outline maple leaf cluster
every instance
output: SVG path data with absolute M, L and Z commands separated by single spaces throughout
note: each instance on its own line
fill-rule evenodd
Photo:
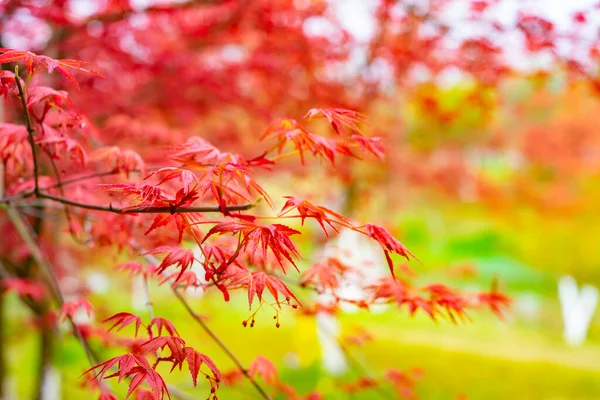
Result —
M 351 166 L 364 157 L 369 167 L 387 158 L 392 185 L 399 176 L 411 183 L 438 187 L 457 197 L 466 182 L 474 183 L 476 190 L 497 198 L 495 189 L 471 170 L 463 154 L 469 146 L 450 134 L 466 110 L 478 110 L 484 122 L 492 119 L 496 90 L 514 71 L 505 58 L 505 49 L 491 37 L 475 36 L 449 47 L 449 27 L 443 21 L 446 1 L 432 1 L 427 10 L 391 1 L 380 1 L 374 13 L 379 23 L 371 41 L 360 44 L 334 16 L 327 2 L 258 1 L 184 2 L 138 9 L 126 1 L 103 1 L 86 17 L 77 16 L 70 1 L 0 2 L 0 31 L 27 31 L 31 50 L 0 49 L 0 93 L 6 105 L 6 121 L 0 121 L 0 225 L 7 238 L 0 243 L 0 261 L 8 266 L 1 277 L 2 294 L 15 292 L 40 317 L 51 301 L 59 320 L 68 322 L 86 350 L 86 340 L 98 338 L 108 347 L 124 347 L 129 351 L 106 361 L 92 357 L 88 374 L 103 399 L 114 398 L 104 379 L 128 380 L 128 394 L 143 398 L 168 398 L 169 388 L 159 366 L 189 369 L 194 387 L 202 374 L 209 381 L 212 397 L 223 382 L 255 378 L 289 399 L 320 399 L 320 393 L 300 394 L 280 380 L 273 362 L 261 357 L 229 374 L 221 374 L 209 357 L 189 346 L 169 320 L 153 316 L 147 324 L 137 315 L 120 312 L 107 319 L 111 328 L 75 323 L 77 313 L 92 314 L 92 305 L 83 297 L 66 302 L 61 279 L 73 272 L 60 264 L 61 251 L 81 260 L 112 248 L 125 251 L 133 258 L 116 266 L 117 274 L 141 277 L 148 284 L 168 285 L 176 298 L 185 303 L 184 289 L 217 290 L 227 302 L 236 290 L 247 296 L 250 315 L 242 324 L 253 327 L 259 309 L 272 311 L 278 327 L 280 312 L 336 312 L 341 301 L 367 309 L 379 303 L 393 303 L 409 311 L 455 322 L 468 319 L 467 310 L 484 306 L 500 316 L 511 301 L 494 284 L 489 292 L 468 294 L 438 283 L 414 287 L 409 270 L 397 260 L 419 261 L 387 228 L 367 221 L 359 223 L 333 209 L 296 196 L 285 196 L 280 210 L 264 182 L 280 171 L 299 171 L 320 162 L 329 171 L 355 179 Z M 381 249 L 391 276 L 364 286 L 367 296 L 361 300 L 345 299 L 337 294 L 347 275 L 363 273 L 334 257 L 312 261 L 297 243 L 312 222 L 329 238 L 348 229 L 374 241 Z M 523 12 L 512 27 L 500 24 L 491 14 L 498 1 L 472 1 L 469 11 L 474 21 L 500 36 L 503 32 L 518 31 L 528 54 L 546 53 L 572 76 L 598 83 L 580 59 L 560 52 L 558 41 L 576 43 L 580 36 L 564 34 L 548 20 Z M 383 132 L 370 128 L 365 115 L 389 98 L 374 75 L 377 69 L 385 70 L 392 90 L 412 94 L 427 123 L 447 134 L 427 144 L 427 136 L 418 138 L 422 151 L 414 152 L 394 116 Z M 529 130 L 520 146 L 532 164 L 550 163 L 562 170 L 584 168 L 584 157 L 555 157 L 555 147 L 572 146 L 574 154 L 584 152 L 569 142 L 569 127 L 547 141 L 543 131 Z M 474 80 L 473 88 L 454 110 L 439 100 L 445 93 L 409 78 L 420 67 L 435 77 L 454 67 Z M 413 398 L 414 376 L 391 369 L 385 378 L 401 397 Z M 365 68 L 348 79 L 331 71 L 351 60 L 357 47 L 366 52 Z M 334 304 L 304 304 L 296 289 L 333 294 Z M 362 377 L 342 389 L 350 393 L 376 387 L 382 380 Z M 85 255 L 67 247 L 57 233 L 65 232 L 87 249 Z M 48 38 L 26 23 L 23 14 L 54 33 Z M 328 34 L 309 32 L 314 20 L 328 21 Z M 126 339 L 113 333 L 134 325 L 134 337 Z M 588 23 L 586 11 L 573 15 L 578 27 Z M 387 140 L 402 145 L 386 155 Z M 203 326 L 204 321 L 188 306 L 190 317 Z M 486 145 L 490 142 L 469 137 L 464 142 Z M 597 58 L 597 46 L 584 53 Z
M 406 295 L 402 284 L 396 279 L 392 253 L 413 260 L 413 254 L 382 226 L 372 224 L 356 225 L 348 218 L 326 207 L 287 195 L 280 213 L 264 216 L 252 211 L 261 197 L 273 210 L 273 201 L 258 182 L 260 172 L 277 167 L 284 160 L 297 155 L 304 164 L 306 152 L 335 166 L 336 156 L 356 157 L 350 147 L 361 147 L 381 159 L 383 148 L 379 141 L 363 134 L 364 118 L 355 112 L 339 108 L 310 110 L 305 117 L 306 123 L 319 118 L 325 119 L 341 139 L 333 140 L 309 132 L 308 128 L 295 121 L 285 120 L 269 127 L 263 138 L 275 143 L 254 159 L 223 152 L 202 138 L 194 137 L 172 148 L 169 157 L 175 165 L 154 166 L 134 151 L 113 146 L 97 148 L 88 137 L 102 131 L 102 126 L 95 126 L 76 109 L 67 94 L 21 80 L 16 69 L 13 87 L 9 86 L 6 95 L 22 107 L 26 124 L 0 123 L 6 198 L 2 200 L 8 207 L 25 206 L 32 200 L 63 206 L 70 233 L 75 239 L 95 246 L 127 248 L 149 263 L 145 266 L 134 260 L 118 265 L 117 270 L 128 271 L 130 276 L 141 275 L 145 280 L 154 279 L 160 284 L 169 283 L 176 296 L 181 287 L 217 288 L 229 300 L 231 291 L 240 289 L 246 291 L 251 315 L 242 325 L 254 327 L 256 312 L 264 307 L 273 309 L 277 327 L 282 306 L 302 307 L 301 302 L 287 284 L 290 266 L 299 273 L 300 252 L 293 238 L 303 232 L 288 225 L 270 221 L 314 220 L 327 236 L 347 228 L 372 239 L 381 246 L 391 272 L 391 278 L 373 287 L 373 303 L 394 299 L 401 304 L 408 303 L 412 314 L 419 306 L 434 318 L 440 307 L 451 316 L 462 316 L 467 301 L 443 286 L 430 286 L 424 289 L 431 295 L 429 299 Z M 146 325 L 139 316 L 121 311 L 104 321 L 113 325 L 108 330 L 79 326 L 73 321 L 80 309 L 90 315 L 93 307 L 86 299 L 64 302 L 59 287 L 50 287 L 61 305 L 60 319 L 70 321 L 83 340 L 95 335 L 107 343 L 126 345 L 129 352 L 94 365 L 87 371 L 105 398 L 111 396 L 102 381 L 111 378 L 130 381 L 127 395 L 149 393 L 155 398 L 169 397 L 169 388 L 157 368 L 163 364 L 170 364 L 172 370 L 187 364 L 195 386 L 200 372 L 209 380 L 213 397 L 224 377 L 209 357 L 186 345 L 171 322 L 156 316 Z M 333 257 L 309 268 L 304 275 L 302 285 L 335 291 L 348 268 Z M 8 50 L 0 56 L 2 62 L 23 61 L 30 75 L 37 75 L 39 65 L 49 70 L 81 64 L 56 61 L 31 53 Z M 273 365 L 259 357 L 249 368 L 248 377 L 259 376 L 291 398 L 298 398 L 293 389 L 279 381 Z M 2 281 L 5 288 L 36 301 L 47 295 L 45 285 L 34 281 L 13 278 Z M 508 301 L 499 294 L 493 293 L 479 296 L 480 302 L 490 304 L 497 313 Z M 130 325 L 136 326 L 134 338 L 129 341 L 118 341 L 109 334 L 113 329 L 119 331 Z M 187 243 L 194 243 L 199 252 L 186 248 Z M 147 333 L 147 339 L 138 338 L 141 329 Z M 295 150 L 282 153 L 288 144 Z M 204 277 L 197 274 L 198 265 L 204 272 Z M 211 373 L 200 370 L 203 363 Z

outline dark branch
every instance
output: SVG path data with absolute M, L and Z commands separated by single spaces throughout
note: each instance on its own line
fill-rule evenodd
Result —
M 185 207 L 178 207 L 162 206 L 154 207 L 150 206 L 121 208 L 123 207 L 104 206 L 74 201 L 63 197 L 55 196 L 41 192 L 38 197 L 43 198 L 64 204 L 80 208 L 99 211 L 111 212 L 119 214 L 138 214 L 183 213 L 218 213 L 222 212 L 221 208 L 217 206 Z M 225 207 L 225 211 L 229 212 L 234 211 L 241 211 L 248 210 L 254 207 L 254 204 L 244 204 L 240 205 L 234 205 Z
M 30 145 L 32 153 L 34 178 L 35 186 L 34 193 L 38 196 L 40 192 L 39 185 L 39 179 L 38 164 L 36 155 L 35 150 L 34 136 L 34 131 L 29 112 L 27 106 L 26 98 L 18 73 L 18 67 L 15 67 L 15 80 L 19 93 L 19 95 L 23 109 L 23 113 L 25 118 L 27 133 L 28 131 L 28 141 Z

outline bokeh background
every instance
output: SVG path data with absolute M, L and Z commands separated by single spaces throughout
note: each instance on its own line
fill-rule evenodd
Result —
M 339 315 L 340 337 L 349 356 L 349 370 L 335 377 L 324 368 L 315 318 L 284 314 L 277 330 L 269 314 L 261 315 L 252 330 L 241 325 L 248 315 L 245 295 L 239 294 L 224 308 L 220 293 L 190 294 L 193 304 L 240 359 L 248 364 L 259 352 L 275 362 L 284 381 L 307 393 L 318 389 L 328 399 L 363 399 L 396 398 L 389 386 L 349 393 L 342 385 L 364 375 L 380 376 L 391 367 L 407 372 L 420 399 L 600 399 L 600 315 L 593 311 L 585 340 L 575 345 L 564 340 L 564 313 L 578 312 L 578 305 L 561 307 L 558 289 L 560 277 L 572 276 L 579 286 L 600 284 L 600 108 L 597 48 L 600 13 L 593 0 L 410 1 L 344 0 L 318 1 L 206 1 L 180 8 L 180 3 L 63 1 L 27 2 L 5 0 L 0 2 L 1 46 L 90 61 L 106 78 L 85 78 L 79 93 L 69 88 L 75 103 L 119 143 L 150 155 L 167 140 L 201 134 L 222 149 L 253 155 L 261 148 L 258 140 L 271 119 L 281 117 L 299 118 L 312 106 L 352 107 L 366 115 L 370 132 L 382 136 L 389 149 L 386 160 L 342 161 L 335 171 L 314 161 L 302 168 L 291 161 L 286 170 L 262 180 L 274 198 L 297 193 L 351 214 L 354 219 L 385 224 L 423 263 L 411 265 L 418 283 L 442 282 L 468 291 L 486 290 L 495 281 L 514 301 L 502 319 L 487 311 L 470 313 L 471 322 L 455 324 L 442 320 L 437 323 L 394 306 L 375 312 L 350 310 Z M 126 256 L 77 250 L 84 267 L 69 275 L 86 284 L 98 320 L 118 311 L 145 312 L 135 297 L 135 283 L 113 269 Z M 36 372 L 37 336 L 21 319 L 27 312 L 15 296 L 6 295 L 3 306 L 8 318 L 3 330 L 9 362 L 8 383 L 17 399 L 29 398 L 32 389 L 27 383 Z M 224 371 L 234 366 L 199 329 L 187 322 L 185 310 L 175 304 L 167 287 L 151 286 L 155 312 L 171 320 L 191 345 L 204 349 Z M 88 398 L 78 376 L 87 366 L 78 342 L 65 336 L 58 342 L 54 362 L 63 399 Z M 324 238 L 309 224 L 298 244 L 308 256 L 301 264 L 305 268 L 318 256 Z M 220 391 L 221 399 L 251 399 L 257 397 L 245 384 Z M 191 391 L 186 371 L 173 373 L 172 382 Z M 298 297 L 307 303 L 316 300 L 313 292 L 297 289 Z M 544 20 L 526 19 L 533 14 Z

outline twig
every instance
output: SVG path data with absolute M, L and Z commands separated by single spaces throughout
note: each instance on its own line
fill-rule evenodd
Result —
M 65 186 L 82 181 L 97 178 L 108 176 L 116 175 L 120 173 L 120 171 L 111 170 L 113 171 L 109 171 L 99 172 L 91 174 L 75 177 L 68 179 L 63 180 L 62 182 L 51 185 L 41 188 L 43 190 L 47 190 L 52 188 L 56 188 L 60 186 Z M 156 169 L 160 169 L 160 167 L 149 167 L 145 169 L 151 171 Z M 135 169 L 128 172 L 133 173 L 138 173 L 143 171 Z
M 25 117 L 26 127 L 28 134 L 28 140 L 31 148 L 33 163 L 34 180 L 35 186 L 34 192 L 37 196 L 40 192 L 39 187 L 39 180 L 38 163 L 35 151 L 34 135 L 34 131 L 31 120 L 31 117 L 28 110 L 27 105 L 25 94 L 23 88 L 21 84 L 20 79 L 18 72 L 18 65 L 15 68 L 15 80 L 19 93 L 19 95 L 23 109 L 23 113 Z
M 66 205 L 64 208 L 65 215 L 67 222 L 69 231 L 72 237 L 75 242 L 81 245 L 87 244 L 85 241 L 78 238 L 73 226 L 73 220 L 69 209 Z M 50 161 L 53 171 L 55 175 L 58 186 L 57 186 L 61 194 L 61 196 L 65 197 L 65 193 L 58 168 L 51 154 L 44 149 L 44 152 L 47 156 Z M 42 124 L 41 129 L 44 136 L 46 135 L 43 125 Z
M 64 197 L 51 195 L 41 191 L 37 194 L 39 198 L 50 200 L 59 203 L 85 209 L 109 212 L 120 214 L 147 214 L 176 213 L 222 213 L 220 206 L 179 207 L 161 206 L 127 207 L 116 207 L 111 205 L 107 206 L 98 205 L 74 201 Z M 18 200 L 23 199 L 35 194 L 35 191 L 26 191 L 19 194 L 4 197 L 0 197 L 0 204 L 6 204 Z M 247 204 L 225 206 L 225 212 L 245 211 L 255 207 L 255 203 L 245 203 Z
M 52 195 L 43 192 L 39 192 L 39 197 L 43 198 L 64 204 L 91 210 L 111 212 L 119 214 L 137 214 L 182 213 L 222 213 L 221 208 L 217 206 L 183 207 L 160 206 L 156 207 L 152 206 L 132 207 L 123 208 L 123 207 L 104 206 L 74 201 L 66 198 Z M 226 212 L 237 211 L 242 211 L 250 209 L 255 205 L 251 203 L 228 206 L 224 207 Z
M 144 289 L 146 300 L 146 305 L 148 309 L 150 320 L 154 319 L 154 313 L 153 306 L 151 301 L 148 283 L 147 279 L 144 275 L 143 279 Z

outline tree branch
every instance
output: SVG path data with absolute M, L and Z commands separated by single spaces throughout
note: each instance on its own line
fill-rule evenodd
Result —
M 27 133 L 28 131 L 28 141 L 30 145 L 32 153 L 33 165 L 34 178 L 35 186 L 34 192 L 37 196 L 40 192 L 39 185 L 39 178 L 38 163 L 35 151 L 34 135 L 34 131 L 29 112 L 27 106 L 26 98 L 20 79 L 18 72 L 18 65 L 15 69 L 15 81 L 18 89 L 19 95 L 23 109 L 23 113 L 25 118 Z
M 217 206 L 181 207 L 158 206 L 126 207 L 115 207 L 111 205 L 107 206 L 85 203 L 72 200 L 65 197 L 55 196 L 41 191 L 36 195 L 40 198 L 49 200 L 66 205 L 90 210 L 110 212 L 120 214 L 136 214 L 187 213 L 222 213 L 221 207 Z M 4 197 L 0 197 L 0 204 L 8 204 L 14 201 L 24 199 L 35 194 L 35 191 L 26 191 L 19 194 Z M 244 211 L 255 207 L 255 203 L 248 203 L 244 204 L 225 206 L 225 212 Z
M 135 214 L 184 213 L 222 213 L 221 208 L 217 206 L 183 207 L 160 206 L 156 207 L 151 206 L 129 207 L 125 208 L 121 207 L 105 206 L 79 202 L 68 199 L 63 197 L 55 196 L 43 192 L 39 192 L 39 197 L 54 201 L 60 203 L 85 209 L 109 212 L 120 214 Z M 254 204 L 249 203 L 247 204 L 226 206 L 224 211 L 241 211 L 248 210 L 254 207 Z

